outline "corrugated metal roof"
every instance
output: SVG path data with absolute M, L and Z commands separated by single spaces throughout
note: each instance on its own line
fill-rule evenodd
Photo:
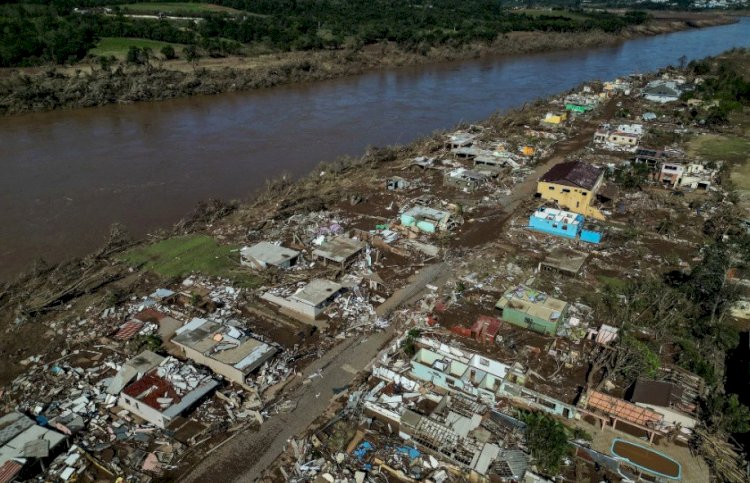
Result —
M 11 483 L 20 472 L 23 467 L 20 463 L 10 460 L 0 465 L 0 483 Z

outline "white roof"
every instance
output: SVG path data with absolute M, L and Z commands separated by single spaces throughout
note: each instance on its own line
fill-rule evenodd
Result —
M 547 208 L 543 207 L 536 210 L 532 216 L 539 218 L 569 225 L 577 225 L 582 215 L 566 211 L 553 208 Z
M 270 265 L 280 265 L 298 256 L 300 252 L 289 249 L 282 246 L 273 244 L 265 241 L 262 241 L 252 246 L 241 248 L 241 255 L 245 258 L 251 258 Z
M 303 288 L 291 296 L 290 298 L 309 305 L 318 306 L 333 296 L 341 290 L 343 286 L 334 282 L 322 279 L 315 279 L 311 281 Z

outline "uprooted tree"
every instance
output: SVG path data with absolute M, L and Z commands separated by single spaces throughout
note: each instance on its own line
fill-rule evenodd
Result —
M 600 322 L 618 329 L 618 338 L 606 345 L 597 345 L 591 353 L 586 381 L 588 386 L 599 389 L 607 379 L 618 377 L 630 377 L 638 375 L 653 376 L 659 366 L 658 345 L 665 335 L 673 331 L 684 322 L 686 315 L 685 309 L 688 304 L 684 295 L 677 291 L 664 286 L 661 282 L 655 279 L 647 279 L 643 281 L 631 283 L 622 288 L 607 288 L 599 299 L 599 303 L 594 309 L 596 319 Z

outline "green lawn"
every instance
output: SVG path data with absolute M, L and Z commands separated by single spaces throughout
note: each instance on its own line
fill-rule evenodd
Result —
M 732 136 L 710 135 L 701 135 L 693 139 L 690 143 L 689 150 L 693 153 L 708 160 L 722 160 L 734 163 L 744 163 L 750 156 L 750 139 Z
M 217 13 L 239 14 L 243 12 L 232 8 L 206 3 L 180 2 L 163 2 L 155 3 L 148 2 L 144 3 L 132 3 L 119 6 L 124 11 L 139 14 L 156 14 L 161 12 L 185 15 L 211 12 Z
M 163 240 L 153 244 L 134 248 L 122 254 L 119 258 L 131 265 L 157 274 L 167 278 L 185 277 L 194 272 L 212 276 L 228 278 L 240 286 L 247 287 L 255 286 L 260 281 L 247 269 L 242 267 L 239 262 L 238 247 L 229 245 L 220 245 L 210 236 L 182 236 Z
M 104 37 L 99 42 L 95 48 L 91 49 L 90 54 L 97 56 L 114 56 L 123 60 L 126 57 L 129 47 L 133 46 L 141 48 L 151 48 L 153 55 L 159 55 L 160 49 L 165 46 L 170 44 L 166 42 L 137 38 L 115 37 Z M 180 44 L 172 44 L 179 56 L 182 47 Z

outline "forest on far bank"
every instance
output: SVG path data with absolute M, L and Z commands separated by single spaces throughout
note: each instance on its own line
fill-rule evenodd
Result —
M 612 33 L 647 21 L 650 14 L 640 11 L 629 11 L 622 14 L 568 7 L 533 9 L 517 9 L 496 0 L 414 0 L 407 1 L 377 0 L 216 0 L 212 2 L 147 2 L 127 3 L 102 0 L 28 0 L 0 4 L 0 67 L 19 67 L 49 64 L 72 64 L 89 56 L 98 57 L 96 49 L 104 39 L 123 38 L 169 43 L 211 57 L 265 52 L 357 48 L 384 41 L 395 42 L 403 49 L 418 52 L 433 46 L 459 47 L 468 43 L 492 42 L 501 34 L 514 31 L 579 32 L 598 30 Z

